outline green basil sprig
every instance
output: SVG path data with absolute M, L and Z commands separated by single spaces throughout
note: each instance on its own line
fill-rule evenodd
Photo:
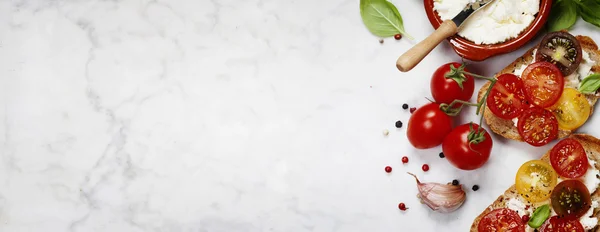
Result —
M 580 85 L 579 90 L 581 93 L 590 94 L 596 93 L 600 87 L 600 74 L 593 74 L 583 79 L 582 83 Z
M 360 0 L 360 11 L 363 22 L 370 32 L 376 36 L 385 37 L 390 37 L 397 34 L 401 34 L 409 39 L 413 39 L 413 37 L 407 34 L 404 28 L 402 18 L 396 7 L 390 2 L 386 0 Z
M 570 28 L 573 24 L 574 25 L 578 17 L 577 5 L 574 1 L 570 0 L 559 0 L 553 4 L 549 19 L 548 20 L 548 29 L 551 31 L 557 31 Z
M 578 15 L 585 21 L 598 27 L 600 27 L 600 0 L 556 0 L 553 4 L 550 16 L 547 24 L 549 31 L 555 31 L 567 29 L 571 27 L 577 21 Z
M 583 20 L 598 27 L 600 27 L 600 1 L 596 0 L 574 0 L 577 2 L 579 6 L 579 12 Z
M 528 222 L 528 225 L 533 228 L 539 228 L 548 218 L 550 214 L 550 208 L 548 204 L 539 207 L 534 211 Z

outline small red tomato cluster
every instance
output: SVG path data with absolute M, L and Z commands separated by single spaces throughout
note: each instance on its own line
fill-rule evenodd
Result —
M 474 170 L 484 165 L 489 158 L 493 142 L 488 132 L 477 123 L 467 123 L 453 128 L 452 116 L 459 114 L 462 107 L 469 105 L 480 107 L 482 102 L 476 104 L 468 102 L 474 91 L 474 78 L 464 66 L 458 63 L 449 63 L 441 66 L 433 73 L 430 84 L 431 93 L 435 101 L 420 107 L 413 112 L 407 127 L 407 136 L 410 143 L 417 149 L 427 149 L 442 145 L 443 155 L 451 164 L 460 169 L 467 170 Z M 430 168 L 423 164 L 422 171 L 426 171 Z

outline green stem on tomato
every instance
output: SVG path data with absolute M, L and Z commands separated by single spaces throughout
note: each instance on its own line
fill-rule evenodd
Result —
M 477 113 L 475 114 L 479 114 L 483 105 L 484 107 L 488 96 L 497 80 L 498 79 L 494 79 L 496 78 L 488 80 L 490 81 L 490 85 L 486 91 L 486 92 L 479 103 L 478 102 Z
M 455 99 L 457 100 L 455 100 L 449 104 L 444 103 L 440 104 L 440 109 L 448 115 L 453 116 L 457 116 L 461 111 L 464 105 L 474 106 L 478 106 L 478 104 L 477 103 L 473 103 L 466 101 Z M 458 108 L 454 108 L 455 104 L 461 104 Z
M 492 77 L 492 78 L 476 74 L 465 71 L 461 71 L 465 74 L 470 75 L 477 78 L 482 79 L 484 79 L 490 81 L 494 81 L 497 79 Z
M 473 106 L 477 107 L 476 115 L 478 115 L 481 111 L 479 126 L 476 132 L 473 129 L 471 133 L 481 133 L 483 130 L 482 125 L 485 112 L 486 103 L 492 88 L 497 81 L 497 79 L 492 77 L 488 77 L 468 72 L 462 70 L 458 70 L 459 74 L 466 74 L 472 76 L 476 78 L 490 81 L 490 84 L 485 93 L 483 97 L 477 103 L 473 103 L 466 101 L 456 99 L 449 104 L 441 104 L 439 108 L 449 116 L 454 116 L 458 115 L 461 111 L 464 105 Z M 457 104 L 461 104 L 457 109 L 452 107 Z M 483 136 L 482 134 L 478 136 Z

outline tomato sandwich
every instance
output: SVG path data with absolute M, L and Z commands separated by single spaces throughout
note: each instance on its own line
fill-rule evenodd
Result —
M 573 134 L 559 142 L 539 160 L 528 161 L 521 166 L 515 176 L 515 183 L 482 212 L 474 221 L 470 231 L 475 232 L 500 231 L 523 232 L 537 231 L 541 232 L 562 231 L 570 231 L 579 232 L 600 230 L 598 219 L 600 215 L 600 192 L 598 188 L 600 184 L 600 140 L 589 135 L 579 134 Z
M 524 55 L 495 75 L 496 81 L 487 97 L 484 115 L 485 121 L 493 132 L 507 138 L 526 142 L 534 146 L 542 146 L 557 138 L 566 137 L 586 122 L 591 114 L 595 104 L 600 95 L 597 90 L 600 85 L 600 51 L 592 39 L 586 36 L 574 36 L 566 32 L 561 31 L 547 34 L 538 46 L 531 49 Z M 480 89 L 478 96 L 478 101 L 484 97 L 489 87 L 489 82 Z

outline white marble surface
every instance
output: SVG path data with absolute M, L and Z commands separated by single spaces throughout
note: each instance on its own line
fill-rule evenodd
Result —
M 459 60 L 446 43 L 439 47 L 415 70 L 406 74 L 398 72 L 394 65 L 396 57 L 412 45 L 412 41 L 387 39 L 383 45 L 362 26 L 357 0 L 247 0 L 196 0 L 14 1 L 0 1 L 0 201 L 0 231 L 12 232 L 31 231 L 201 231 L 205 232 L 306 231 L 466 231 L 474 217 L 512 182 L 514 172 L 523 161 L 538 157 L 547 147 L 539 149 L 495 138 L 492 158 L 482 169 L 472 172 L 458 171 L 437 156 L 439 148 L 419 152 L 408 145 L 404 129 L 394 129 L 395 120 L 408 121 L 409 113 L 401 109 L 402 103 L 423 104 L 429 95 L 428 83 L 432 70 L 443 63 Z M 404 171 L 416 172 L 424 181 L 446 182 L 456 178 L 469 187 L 474 184 L 482 186 L 479 192 L 468 191 L 468 200 L 460 210 L 451 214 L 438 214 L 417 203 L 415 183 Z M 405 20 L 407 30 L 419 40 L 432 31 L 419 0 L 394 0 Z M 519 55 L 521 51 L 472 65 L 474 70 L 491 75 Z M 573 32 L 588 34 L 600 41 L 598 30 L 579 21 Z M 581 130 L 599 136 L 600 119 L 596 116 Z M 398 202 L 405 202 L 410 209 L 403 213 L 397 209 Z M 383 172 L 386 164 L 395 167 L 391 176 Z M 424 162 L 431 166 L 431 171 L 424 173 L 419 169 Z M 410 157 L 409 165 L 401 165 L 400 158 L 405 155 Z M 472 109 L 463 120 L 475 119 Z M 381 135 L 384 129 L 391 130 L 388 138 Z

